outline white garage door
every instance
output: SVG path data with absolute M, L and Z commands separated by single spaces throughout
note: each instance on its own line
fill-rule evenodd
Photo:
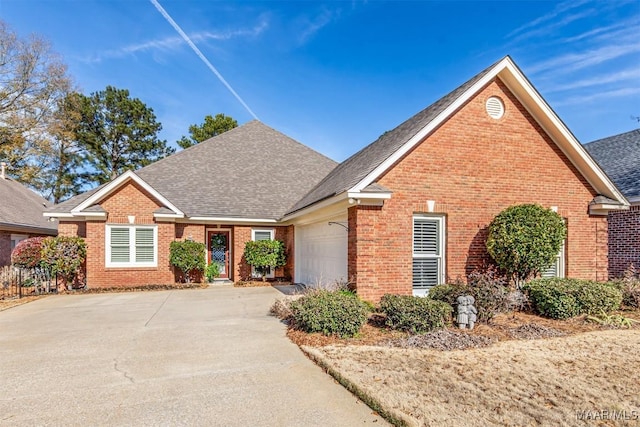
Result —
M 329 225 L 328 222 L 339 222 L 346 226 L 347 220 L 346 216 L 325 220 L 320 222 L 302 226 L 295 226 L 295 281 L 310 286 L 331 284 L 337 281 L 347 281 L 347 255 L 348 233 L 344 226 L 337 224 Z

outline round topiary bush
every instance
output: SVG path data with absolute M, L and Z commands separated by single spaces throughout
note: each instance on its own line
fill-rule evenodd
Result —
M 557 213 L 536 204 L 524 204 L 510 207 L 504 210 L 494 218 L 489 227 L 489 232 L 486 244 L 488 252 L 500 268 L 504 270 L 509 277 L 520 283 L 530 277 L 538 274 L 553 264 L 561 248 L 562 243 L 566 236 L 566 229 L 563 219 Z
M 346 291 L 334 291 L 319 290 L 313 291 L 290 303 L 290 307 L 294 327 L 309 333 L 319 332 L 325 335 L 336 335 L 344 338 L 355 336 L 367 320 L 370 312 L 369 306 L 355 295 Z
M 206 260 L 205 262 L 206 246 L 204 243 L 190 240 L 186 240 L 182 241 L 172 241 L 170 244 L 170 256 L 169 260 L 170 264 L 181 270 L 187 283 L 193 281 L 196 276 L 193 272 L 203 272 L 205 268 Z
M 42 259 L 42 248 L 45 237 L 32 237 L 21 241 L 17 244 L 11 253 L 11 262 L 14 266 L 27 269 L 33 269 L 41 267 Z

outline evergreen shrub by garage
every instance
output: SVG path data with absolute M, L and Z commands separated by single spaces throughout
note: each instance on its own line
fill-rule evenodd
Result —
M 597 314 L 603 312 L 609 312 L 619 309 L 622 301 L 622 291 L 611 284 L 586 280 L 560 278 L 536 279 L 524 285 L 524 289 L 527 293 L 534 309 L 540 314 L 547 317 L 558 319 L 565 319 L 583 314 Z
M 355 295 L 349 292 L 337 291 L 318 290 L 311 292 L 296 300 L 291 302 L 290 307 L 292 314 L 293 326 L 308 333 L 319 332 L 325 335 L 336 335 L 343 338 L 356 336 L 369 317 L 369 306 Z
M 453 310 L 451 305 L 445 302 L 427 298 L 403 295 L 395 295 L 387 294 L 382 297 L 380 304 L 380 310 L 386 314 L 386 325 L 394 329 L 405 331 L 412 333 L 425 333 L 437 329 L 444 328 L 451 318 L 451 314 Z

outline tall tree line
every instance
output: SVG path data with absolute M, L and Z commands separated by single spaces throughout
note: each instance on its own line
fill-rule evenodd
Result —
M 58 203 L 89 188 L 109 181 L 127 170 L 135 170 L 173 153 L 175 149 L 157 137 L 162 128 L 151 108 L 138 99 L 131 96 L 128 90 L 107 86 L 104 90 L 85 95 L 78 92 L 67 73 L 66 67 L 44 38 L 33 35 L 22 39 L 0 20 L 0 160 L 9 164 L 8 175 L 29 186 L 53 202 Z M 238 121 L 223 114 L 205 116 L 203 123 L 189 126 L 189 137 L 184 136 L 175 143 L 184 149 L 236 127 Z
M 13 178 L 29 186 L 56 203 L 80 192 L 83 188 L 104 183 L 127 170 L 140 168 L 175 151 L 157 136 L 162 127 L 152 110 L 139 99 L 131 97 L 128 90 L 107 86 L 104 91 L 95 92 L 87 96 L 76 91 L 68 74 L 66 67 L 43 38 L 33 35 L 22 39 L 5 23 L 0 20 L 0 160 L 9 164 L 8 174 Z

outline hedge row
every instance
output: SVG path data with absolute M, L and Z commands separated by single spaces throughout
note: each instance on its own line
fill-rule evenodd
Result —
M 622 291 L 612 283 L 607 283 L 575 279 L 554 279 L 537 279 L 529 282 L 523 286 L 534 309 L 541 315 L 556 319 L 565 319 L 583 314 L 597 314 L 603 311 L 608 312 L 620 309 L 623 298 Z

